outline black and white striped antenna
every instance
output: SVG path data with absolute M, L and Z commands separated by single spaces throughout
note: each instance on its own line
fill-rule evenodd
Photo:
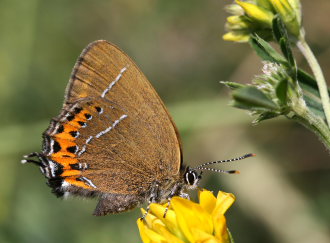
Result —
M 237 174 L 241 173 L 237 170 L 226 170 L 218 169 L 207 167 L 205 167 L 214 164 L 218 164 L 223 163 L 232 162 L 245 159 L 251 157 L 256 156 L 255 154 L 251 153 L 250 153 L 239 157 L 231 159 L 217 161 L 207 162 L 198 166 L 199 167 L 197 167 L 193 169 L 200 170 L 206 170 L 215 172 L 220 173 Z

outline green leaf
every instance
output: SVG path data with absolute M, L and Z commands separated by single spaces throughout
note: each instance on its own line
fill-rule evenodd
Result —
M 314 78 L 306 72 L 304 70 L 298 69 L 297 77 L 298 81 L 299 84 L 303 91 L 304 96 L 304 100 L 305 100 L 308 107 L 315 115 L 319 116 L 325 120 L 325 116 L 322 103 L 320 97 L 317 84 Z M 330 92 L 328 88 L 328 90 L 330 96 Z
M 312 95 L 308 93 L 305 93 L 304 95 L 304 99 L 308 108 L 316 115 L 320 116 L 321 118 L 325 119 L 325 116 L 322 104 L 320 100 L 321 99 L 316 99 L 315 96 Z
M 289 42 L 286 37 L 282 37 L 280 40 L 279 45 L 280 43 L 281 50 L 283 54 L 286 58 L 288 61 L 289 66 L 292 73 L 293 78 L 296 80 L 297 76 L 297 67 L 296 62 L 293 55 Z
M 298 74 L 297 72 L 298 80 L 299 84 L 303 91 L 304 99 L 306 103 L 311 112 L 325 120 L 325 116 L 322 103 L 320 97 L 317 84 L 314 78 L 304 71 L 300 69 L 298 69 Z M 329 88 L 328 90 L 328 91 L 330 95 Z
M 247 87 L 240 88 L 235 90 L 232 94 L 235 102 L 234 103 L 235 106 L 244 109 L 258 110 L 259 111 L 265 110 L 270 111 L 277 110 L 279 109 L 277 105 L 262 92 L 255 87 L 251 86 L 247 86 Z
M 276 95 L 279 100 L 281 104 L 281 105 L 285 105 L 287 102 L 287 94 L 288 84 L 288 80 L 284 79 L 282 80 L 278 83 L 278 84 L 276 88 Z
M 320 109 L 314 109 L 316 108 L 310 106 L 308 107 L 310 111 L 314 113 L 314 114 L 318 116 L 325 121 L 326 118 L 324 112 L 319 110 Z
M 262 121 L 274 118 L 280 115 L 280 114 L 272 112 L 265 112 L 261 114 L 260 113 L 259 117 L 254 120 L 254 123 L 260 123 Z
M 298 81 L 301 86 L 303 86 L 304 84 L 305 89 L 308 89 L 308 91 L 319 97 L 320 97 L 317 84 L 315 79 L 310 75 L 306 72 L 304 70 L 298 69 L 297 76 Z M 330 94 L 330 89 L 328 88 L 329 96 Z
M 278 42 L 280 41 L 280 40 L 283 36 L 283 23 L 278 15 L 277 16 L 273 18 L 272 24 L 272 28 L 275 40 Z
M 267 42 L 258 36 L 256 35 L 252 35 L 250 39 L 250 45 L 254 48 L 256 52 L 263 60 L 278 63 L 283 64 L 287 64 L 287 62 L 285 58 L 281 55 Z
M 230 105 L 237 108 L 251 111 L 255 111 L 260 113 L 261 112 L 270 112 L 268 111 L 270 110 L 263 107 L 257 107 L 254 105 L 249 104 L 235 100 L 234 101 L 230 103 Z
M 246 87 L 247 85 L 242 84 L 234 82 L 226 81 L 220 81 L 220 83 L 225 85 L 229 88 L 233 90 L 240 88 Z
M 291 70 L 293 78 L 296 80 L 297 72 L 297 66 L 291 49 L 290 42 L 288 37 L 287 30 L 283 22 L 279 16 L 277 15 L 273 20 L 272 24 L 273 26 L 273 33 L 276 40 L 279 44 L 282 52 L 288 62 L 290 70 Z

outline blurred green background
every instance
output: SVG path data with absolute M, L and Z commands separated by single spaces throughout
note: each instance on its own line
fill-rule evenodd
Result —
M 251 118 L 245 112 L 228 106 L 228 92 L 218 81 L 225 80 L 247 82 L 262 69 L 260 61 L 247 45 L 224 42 L 220 37 L 224 32 L 225 13 L 222 8 L 232 1 L 212 0 L 99 0 L 95 1 L 79 0 L 43 0 L 0 0 L 0 236 L 0 242 L 87 242 L 140 242 L 135 220 L 140 216 L 139 210 L 105 217 L 95 217 L 91 215 L 96 204 L 94 200 L 71 199 L 64 201 L 52 195 L 37 167 L 20 164 L 22 155 L 34 151 L 41 151 L 41 133 L 47 128 L 50 118 L 57 115 L 61 107 L 65 88 L 72 68 L 79 54 L 89 42 L 99 39 L 105 39 L 118 45 L 136 61 L 164 100 L 178 126 L 183 139 L 185 164 L 194 165 L 203 162 L 234 157 L 249 152 L 257 153 L 257 157 L 220 167 L 241 170 L 241 175 L 212 174 L 205 171 L 202 186 L 215 191 L 222 190 L 234 193 L 238 199 L 227 214 L 228 226 L 237 242 L 315 242 L 322 243 L 330 242 L 330 165 L 329 154 L 315 136 L 301 126 L 282 118 L 264 122 L 256 127 L 251 125 Z M 330 79 L 330 31 L 329 22 L 330 0 L 303 0 L 304 22 L 308 40 L 323 67 L 326 77 Z M 299 66 L 306 67 L 303 59 L 298 55 Z

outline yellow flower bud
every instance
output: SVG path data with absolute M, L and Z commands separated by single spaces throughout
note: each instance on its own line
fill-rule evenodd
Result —
M 290 2 L 287 0 L 270 0 L 274 9 L 280 16 L 282 20 L 286 26 L 289 32 L 289 33 L 298 38 L 300 34 L 300 21 L 301 15 L 300 8 L 300 4 L 299 2 L 295 0 L 291 0 Z
M 255 4 L 266 9 L 270 11 L 273 11 L 272 4 L 268 1 L 270 0 L 256 0 L 255 2 L 257 3 Z
M 223 40 L 227 41 L 240 42 L 246 42 L 248 41 L 250 37 L 249 33 L 240 32 L 234 31 L 236 32 L 229 32 L 223 35 Z
M 236 3 L 241 6 L 244 10 L 247 16 L 249 17 L 260 24 L 270 27 L 271 27 L 274 14 L 268 10 L 262 7 L 260 7 L 254 4 L 237 0 L 236 1 Z

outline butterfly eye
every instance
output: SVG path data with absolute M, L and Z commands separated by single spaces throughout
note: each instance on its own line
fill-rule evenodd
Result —
M 186 184 L 193 186 L 196 185 L 199 179 L 199 177 L 196 171 L 192 170 L 188 170 L 185 174 L 185 180 Z

